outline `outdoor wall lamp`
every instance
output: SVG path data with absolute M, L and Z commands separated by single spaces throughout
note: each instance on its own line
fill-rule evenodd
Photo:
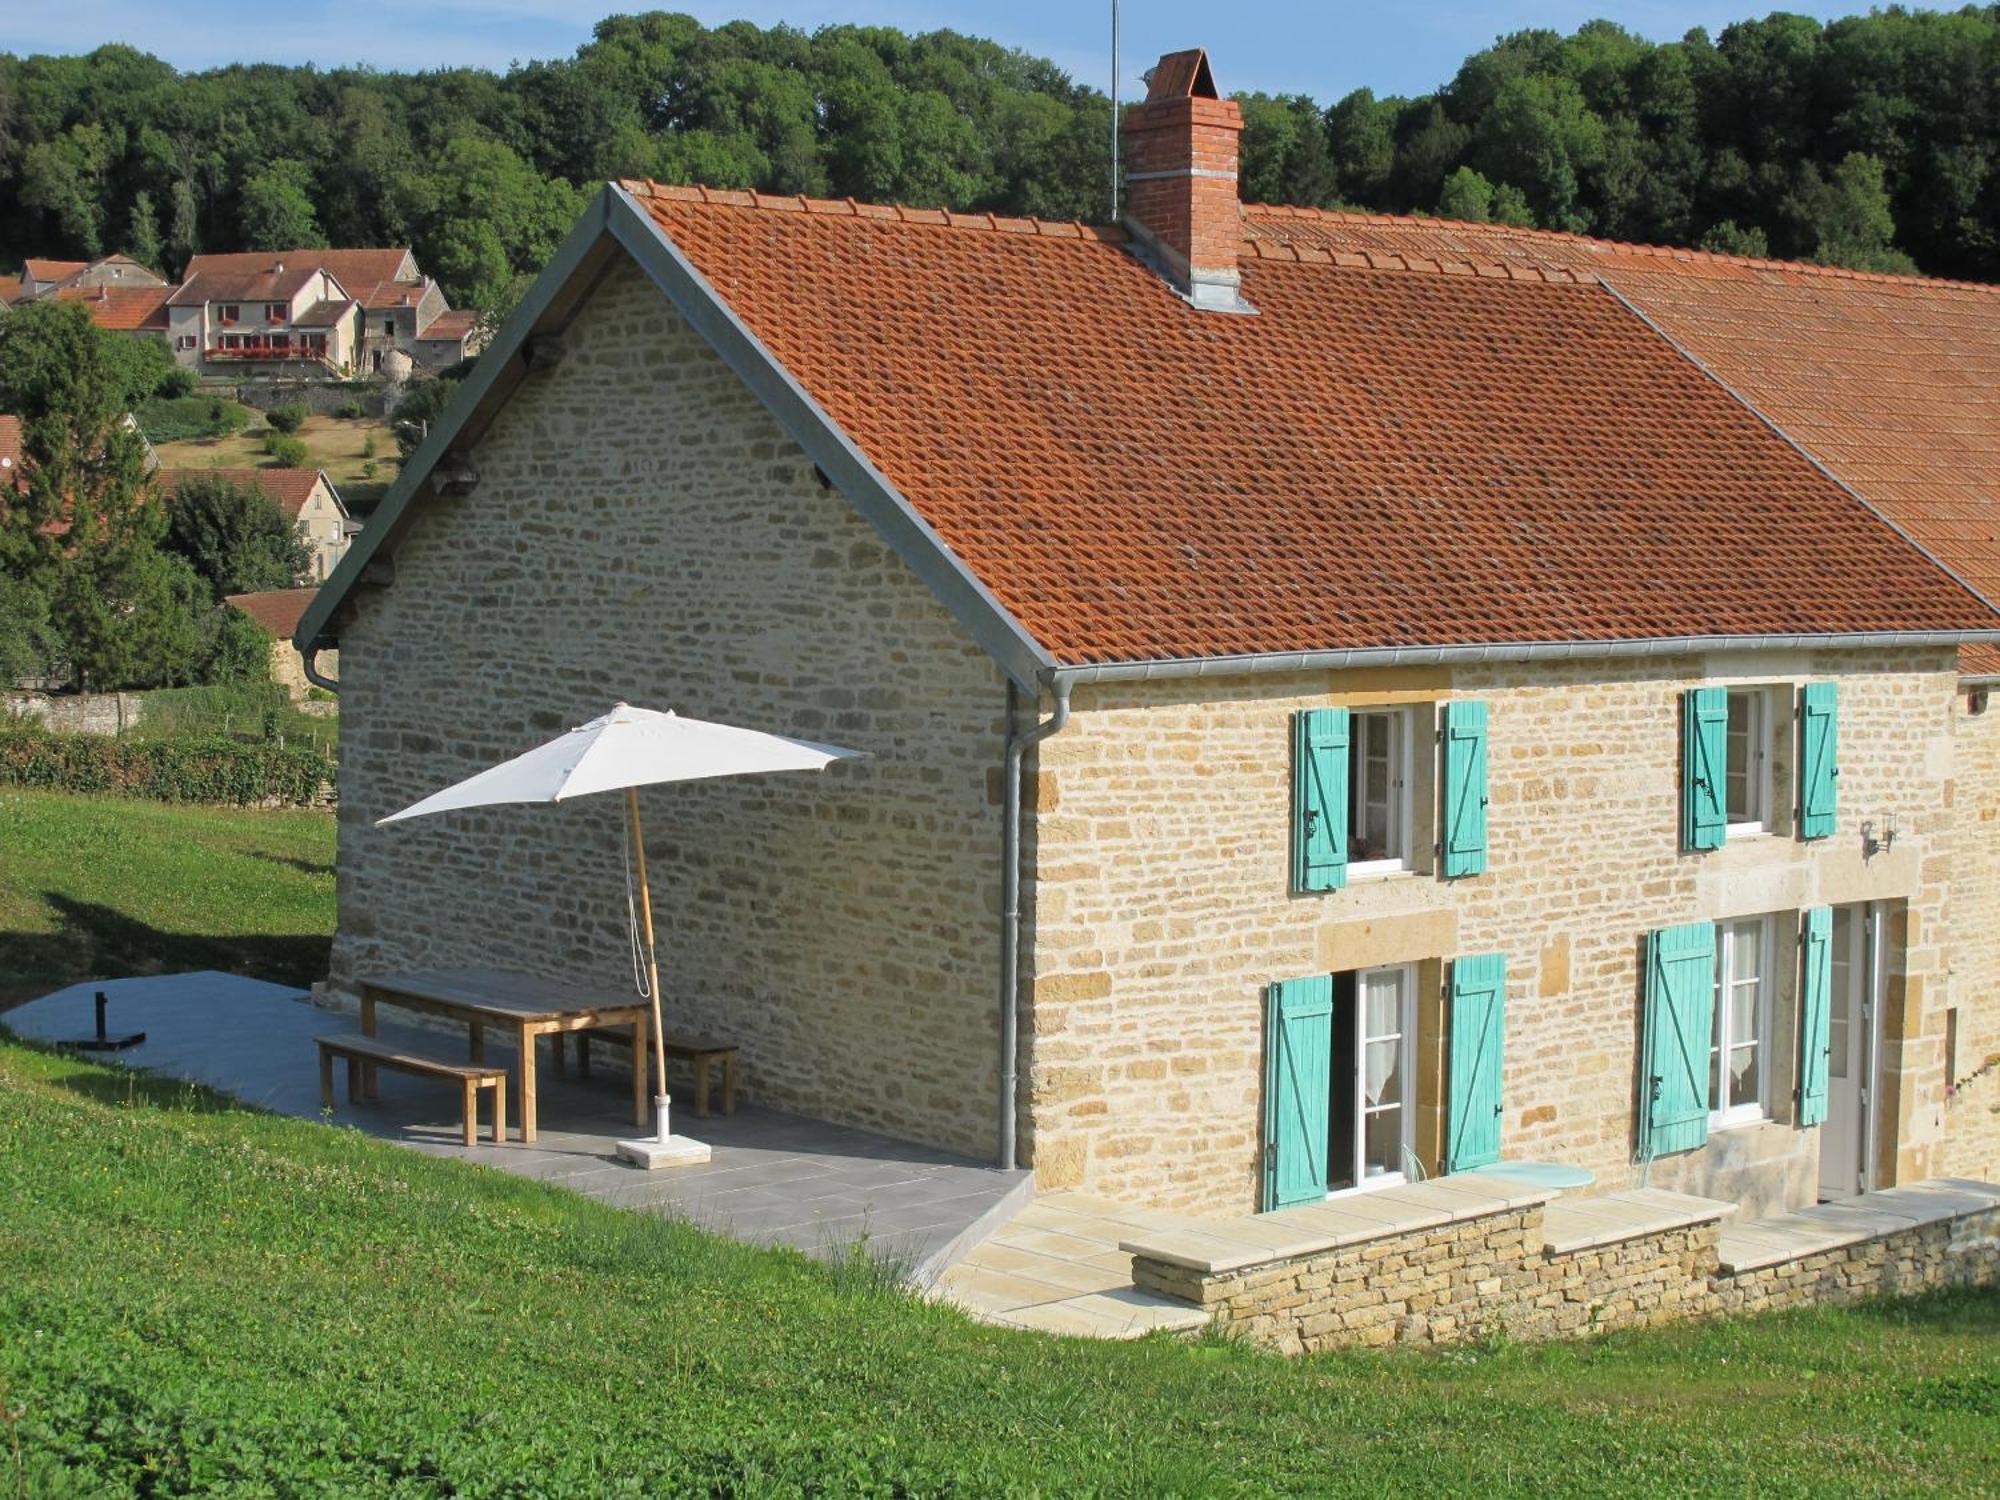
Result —
M 1898 832 L 1897 813 L 1891 812 L 1885 815 L 1880 836 L 1876 835 L 1876 825 L 1872 820 L 1864 821 L 1861 826 L 1864 858 L 1872 858 L 1875 854 L 1888 851 L 1893 847 Z

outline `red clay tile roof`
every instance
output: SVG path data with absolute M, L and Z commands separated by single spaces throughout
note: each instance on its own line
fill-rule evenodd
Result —
M 390 280 L 381 281 L 358 288 L 349 288 L 368 311 L 388 311 L 400 308 L 418 306 L 429 285 L 428 280 Z
M 474 310 L 448 310 L 439 314 L 419 332 L 418 338 L 425 340 L 448 340 L 460 343 L 474 331 L 478 316 Z
M 24 283 L 19 275 L 0 276 L 0 304 L 11 304 L 19 297 Z
M 87 269 L 90 262 L 30 258 L 23 263 L 26 276 L 38 282 L 60 282 Z
M 265 257 L 263 268 L 253 271 L 191 270 L 168 299 L 170 307 L 186 307 L 218 302 L 227 303 L 289 302 L 318 273 L 319 267 L 283 261 L 275 257 Z
M 218 468 L 214 469 L 162 469 L 159 475 L 163 491 L 170 497 L 176 493 L 179 484 L 194 479 L 217 477 L 237 486 L 258 488 L 290 518 L 297 519 L 321 477 L 321 471 L 314 468 Z
M 282 262 L 287 268 L 326 269 L 350 294 L 358 297 L 374 288 L 378 283 L 395 281 L 403 271 L 410 252 L 404 248 L 319 249 L 303 248 L 275 251 L 241 252 L 196 255 L 190 261 L 184 275 L 189 279 L 199 274 L 245 276 L 267 272 L 272 264 Z
M 297 628 L 299 620 L 317 592 L 314 586 L 225 596 L 225 601 L 245 614 L 281 641 L 289 639 Z
M 294 328 L 331 328 L 341 322 L 358 305 L 351 299 L 322 300 L 309 307 L 291 321 Z
M 628 183 L 695 267 L 983 583 L 1062 664 L 1378 647 L 1995 628 L 2000 619 L 1780 440 L 1600 286 L 1573 278 L 1413 275 L 1315 257 L 1246 258 L 1242 283 L 1255 317 L 1195 311 L 1123 249 L 1120 230 Z
M 168 326 L 166 307 L 172 289 L 164 286 L 67 286 L 51 294 L 57 301 L 79 301 L 87 306 L 94 322 L 100 327 L 118 331 L 165 331 Z
M 1601 278 L 1828 468 L 1987 597 L 2000 602 L 2000 287 L 1617 243 L 1559 234 L 1415 219 L 1254 207 L 1246 210 L 1247 249 L 1267 254 L 1278 248 L 1441 258 Z M 1981 675 L 2000 673 L 2000 647 L 1967 646 L 1961 665 Z

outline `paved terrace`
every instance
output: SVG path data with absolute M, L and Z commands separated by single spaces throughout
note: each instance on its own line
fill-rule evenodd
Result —
M 615 1140 L 634 1135 L 628 1081 L 620 1068 L 601 1066 L 591 1083 L 557 1075 L 545 1057 L 538 1073 L 540 1140 L 463 1146 L 457 1089 L 382 1070 L 379 1102 L 351 1107 L 337 1066 L 335 1122 L 433 1155 L 450 1156 L 561 1186 L 614 1206 L 671 1215 L 748 1242 L 828 1256 L 857 1243 L 910 1268 L 911 1279 L 927 1283 L 1027 1200 L 1033 1191 L 1030 1173 L 1003 1173 L 978 1162 L 872 1133 L 740 1103 L 735 1115 L 698 1120 L 676 1104 L 675 1129 L 710 1143 L 713 1158 L 703 1165 L 644 1172 L 614 1159 Z M 94 1024 L 93 995 L 100 988 L 110 996 L 108 1029 L 113 1035 L 144 1030 L 146 1042 L 105 1059 L 216 1089 L 249 1104 L 304 1119 L 321 1118 L 315 1035 L 359 1030 L 354 1016 L 313 1005 L 304 993 L 217 972 L 81 984 L 1 1013 L 0 1024 L 29 1041 L 51 1042 L 88 1036 Z M 385 1006 L 381 1038 L 446 1058 L 465 1045 L 448 1031 L 395 1024 L 399 1013 Z M 488 1060 L 513 1069 L 513 1047 L 489 1029 Z M 490 1122 L 490 1101 L 481 1100 L 482 1137 Z

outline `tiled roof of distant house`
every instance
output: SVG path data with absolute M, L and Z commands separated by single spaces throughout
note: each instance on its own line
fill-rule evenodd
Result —
M 160 477 L 163 489 L 170 496 L 176 493 L 179 485 L 197 479 L 213 477 L 222 479 L 234 485 L 259 489 L 292 519 L 297 518 L 323 476 L 321 470 L 314 468 L 218 468 L 203 469 L 161 470 Z
M 185 274 L 250 275 L 265 271 L 275 262 L 312 269 L 325 269 L 351 294 L 358 296 L 382 282 L 391 282 L 411 274 L 410 252 L 405 248 L 326 249 L 300 248 L 274 251 L 199 254 L 191 259 Z
M 299 328 L 325 328 L 335 326 L 357 306 L 353 299 L 332 300 L 322 300 L 312 305 L 293 320 L 293 326 Z
M 226 596 L 226 602 L 239 610 L 280 640 L 288 639 L 296 629 L 301 617 L 317 591 L 313 586 L 233 595 Z
M 164 286 L 76 286 L 61 287 L 50 295 L 57 301 L 76 301 L 85 304 L 97 326 L 118 331 L 166 331 L 167 325 L 166 306 L 172 289 Z
M 25 261 L 24 268 L 27 278 L 40 282 L 60 282 L 87 269 L 90 262 L 32 258 Z
M 440 314 L 421 330 L 418 336 L 426 340 L 450 340 L 456 342 L 462 341 L 472 333 L 476 325 L 478 315 L 474 310 L 451 310 Z
M 12 304 L 20 295 L 23 284 L 22 277 L 18 275 L 0 275 L 0 304 Z

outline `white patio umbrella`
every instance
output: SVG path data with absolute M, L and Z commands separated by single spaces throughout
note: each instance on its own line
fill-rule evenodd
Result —
M 637 789 L 644 785 L 778 771 L 818 770 L 835 761 L 862 757 L 863 752 L 631 706 L 620 701 L 609 712 L 527 752 L 452 785 L 378 821 L 378 826 L 421 816 L 484 805 L 519 803 L 557 803 L 602 791 L 625 790 L 628 875 L 635 868 L 638 886 L 636 943 L 644 969 L 643 991 L 651 1004 L 656 1069 L 656 1141 L 620 1143 L 627 1156 L 651 1166 L 670 1153 L 669 1103 L 652 907 Z

